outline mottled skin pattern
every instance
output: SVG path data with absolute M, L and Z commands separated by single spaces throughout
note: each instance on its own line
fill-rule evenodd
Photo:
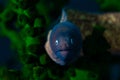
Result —
M 82 39 L 83 40 L 85 40 L 87 36 L 91 35 L 95 26 L 99 25 L 105 28 L 105 30 L 103 34 L 103 35 L 106 39 L 110 45 L 112 47 L 108 50 L 114 55 L 114 54 L 118 54 L 119 56 L 120 52 L 120 13 L 104 13 L 100 14 L 86 13 L 82 12 L 72 9 L 66 9 L 66 11 L 65 11 L 67 15 L 68 16 L 64 19 L 66 19 L 76 25 L 77 25 L 77 26 L 79 29 L 81 33 Z M 63 63 L 63 61 L 59 58 L 57 57 L 50 45 L 49 39 L 50 33 L 48 35 L 48 39 L 45 45 L 45 48 L 48 54 L 51 58 L 54 61 L 59 64 Z
M 101 26 L 105 28 L 105 30 L 103 34 L 103 35 L 106 39 L 110 45 L 112 47 L 108 50 L 113 54 L 119 54 L 120 56 L 120 13 L 118 12 L 101 13 L 100 14 L 96 13 L 98 14 L 94 13 L 87 13 L 81 12 L 77 10 L 71 9 L 66 9 L 67 19 L 78 26 L 80 29 L 83 41 L 87 36 L 88 36 L 92 34 L 93 30 L 93 28 L 97 26 Z
M 73 62 L 81 55 L 80 53 L 82 45 L 82 40 L 79 28 L 77 27 L 73 24 L 67 21 L 65 22 L 59 23 L 56 25 L 54 27 L 50 33 L 49 32 L 48 39 L 48 43 L 47 41 L 45 48 L 46 46 L 46 50 L 51 59 L 57 63 L 61 65 L 65 65 Z

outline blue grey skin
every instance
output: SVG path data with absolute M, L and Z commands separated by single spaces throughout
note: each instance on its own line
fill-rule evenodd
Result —
M 61 65 L 65 65 L 73 62 L 80 56 L 80 51 L 82 47 L 82 39 L 81 35 L 80 30 L 77 26 L 70 22 L 66 21 L 59 23 L 57 25 L 56 24 L 52 30 L 50 37 L 50 44 L 51 50 L 54 52 L 52 53 L 58 57 L 61 62 L 57 62 L 57 61 L 55 62 Z

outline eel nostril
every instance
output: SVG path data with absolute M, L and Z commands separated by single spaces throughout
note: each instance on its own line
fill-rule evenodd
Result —
M 71 37 L 70 42 L 73 46 L 74 43 L 72 38 Z

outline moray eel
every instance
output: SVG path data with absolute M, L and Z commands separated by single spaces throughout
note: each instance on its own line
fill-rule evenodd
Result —
M 50 31 L 48 35 L 48 39 L 45 45 L 45 48 L 48 54 L 53 61 L 60 65 L 65 65 L 69 64 L 73 62 L 80 56 L 80 52 L 82 47 L 82 39 L 81 35 L 80 30 L 77 26 L 69 21 L 67 21 L 67 18 L 65 13 L 63 9 L 62 14 L 62 16 L 59 23 L 55 25 L 51 31 Z
M 66 9 L 68 9 L 76 5 L 72 3 L 75 1 L 71 0 L 70 1 L 71 4 L 67 5 L 67 7 L 64 7 L 62 10 L 62 14 L 59 22 L 57 23 L 59 24 L 54 25 L 53 29 L 49 31 L 47 39 L 47 42 L 45 44 L 45 48 L 47 53 L 53 61 L 60 65 L 67 65 L 73 62 L 78 58 L 81 56 L 83 56 L 82 49 L 82 40 L 83 40 L 81 35 L 82 35 L 79 28 L 74 23 L 67 19 L 69 18 L 69 17 L 66 11 Z M 78 5 L 76 9 L 79 8 L 78 10 L 85 11 L 88 11 L 88 9 L 92 11 L 90 12 L 93 12 L 93 8 L 90 8 L 86 7 L 87 10 L 82 10 L 84 9 L 80 10 L 82 9 L 80 8 L 84 6 L 83 4 L 81 7 L 80 6 L 78 8 Z M 80 3 L 81 5 L 81 1 L 77 1 L 79 2 L 75 2 L 79 4 Z M 98 9 L 95 9 L 95 10 L 96 11 Z M 95 8 L 97 7 L 93 7 Z M 73 15 L 72 17 L 74 17 Z

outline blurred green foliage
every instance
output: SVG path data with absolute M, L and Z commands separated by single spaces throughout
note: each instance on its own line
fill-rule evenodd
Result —
M 101 11 L 108 12 L 113 12 L 120 11 L 120 0 L 96 0 L 100 5 Z
M 75 72 L 76 72 L 76 76 L 75 77 L 71 77 L 70 80 L 98 80 L 98 75 L 95 74 L 89 71 L 82 70 L 76 69 Z

